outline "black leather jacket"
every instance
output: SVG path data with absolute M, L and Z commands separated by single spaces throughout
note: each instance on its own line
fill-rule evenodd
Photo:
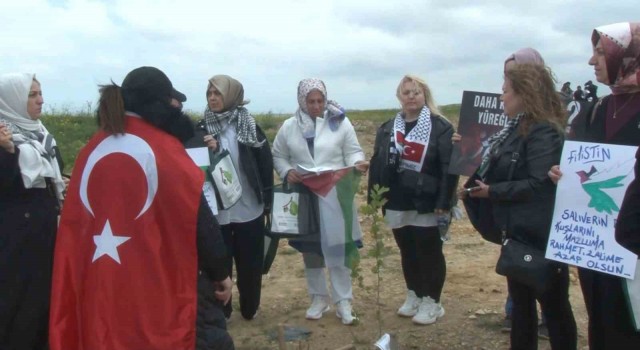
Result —
M 373 155 L 370 161 L 369 186 L 369 194 L 374 184 L 387 187 L 391 190 L 385 195 L 388 201 L 385 205 L 384 209 L 403 211 L 416 210 L 421 214 L 430 213 L 437 209 L 449 210 L 455 203 L 454 198 L 455 190 L 457 186 L 458 176 L 448 174 L 448 170 L 452 148 L 451 137 L 454 131 L 453 127 L 449 121 L 438 115 L 431 115 L 432 127 L 424 163 L 420 173 L 404 170 L 402 174 L 398 172 L 396 167 L 388 164 L 390 143 L 392 137 L 394 118 L 382 124 L 377 131 Z M 403 178 L 410 177 L 417 177 L 416 181 L 421 184 L 409 189 L 401 184 Z
M 545 250 L 549 235 L 555 199 L 555 186 L 548 177 L 547 172 L 554 164 L 559 164 L 564 140 L 563 133 L 546 123 L 539 123 L 531 126 L 528 134 L 525 138 L 517 132 L 512 133 L 505 141 L 497 153 L 492 156 L 490 166 L 486 178 L 486 182 L 489 186 L 489 195 L 493 205 L 493 211 L 495 222 L 501 227 L 506 227 L 508 237 L 512 237 L 521 242 L 528 243 L 541 250 Z M 514 168 L 511 180 L 507 182 L 514 152 L 518 152 L 519 156 Z

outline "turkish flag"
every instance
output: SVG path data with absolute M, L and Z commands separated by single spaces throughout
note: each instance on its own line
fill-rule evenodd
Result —
M 406 139 L 402 133 L 396 132 L 396 137 L 399 143 L 403 145 L 403 149 L 402 158 L 407 161 L 417 163 L 421 163 L 424 157 L 424 153 L 427 145 L 417 142 L 413 142 Z
M 50 346 L 52 350 L 149 349 L 195 349 L 197 255 L 196 242 L 197 213 L 204 179 L 202 171 L 194 164 L 178 140 L 137 117 L 128 116 L 125 135 L 109 135 L 102 132 L 96 133 L 80 153 L 75 164 L 58 231 L 55 251 L 50 320 Z

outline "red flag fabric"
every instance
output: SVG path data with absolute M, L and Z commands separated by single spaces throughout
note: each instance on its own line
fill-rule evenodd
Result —
M 197 211 L 204 179 L 202 171 L 193 163 L 178 140 L 134 116 L 127 116 L 126 134 L 113 136 L 98 131 L 80 153 L 75 165 L 58 232 L 55 251 L 50 320 L 50 346 L 51 350 L 150 349 L 195 349 L 197 255 L 196 242 Z
M 304 177 L 302 181 L 305 186 L 306 186 L 316 194 L 322 197 L 326 197 L 331 190 L 340 180 L 344 176 L 348 173 L 353 170 L 353 167 L 347 167 L 332 171 L 323 173 L 316 176 L 312 176 Z
M 424 144 L 418 142 L 414 142 L 406 140 L 403 134 L 397 131 L 396 136 L 398 142 L 404 145 L 404 150 L 402 156 L 403 159 L 416 163 L 421 163 L 426 148 Z

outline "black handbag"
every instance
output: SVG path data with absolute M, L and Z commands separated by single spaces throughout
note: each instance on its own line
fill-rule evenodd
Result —
M 487 241 L 497 244 L 502 244 L 502 230 L 494 220 L 492 204 L 489 198 L 471 198 L 469 195 L 462 199 L 469 220 L 478 233 Z M 477 177 L 473 176 L 465 183 L 464 187 L 467 188 L 474 187 Z
M 560 263 L 545 258 L 545 252 L 524 243 L 510 239 L 506 239 L 503 243 L 498 261 L 496 267 L 496 273 L 532 288 L 539 296 L 547 291 L 562 270 Z
M 500 227 L 495 221 L 493 214 L 493 208 L 490 198 L 473 198 L 467 195 L 462 200 L 469 220 L 478 233 L 487 241 L 497 244 L 502 244 L 506 233 L 507 227 Z M 511 181 L 515 168 L 520 156 L 520 151 L 525 141 L 521 139 L 518 144 L 516 150 L 512 155 L 507 177 L 505 181 Z M 463 186 L 465 188 L 471 188 L 476 187 L 475 180 L 480 180 L 477 170 L 467 181 Z

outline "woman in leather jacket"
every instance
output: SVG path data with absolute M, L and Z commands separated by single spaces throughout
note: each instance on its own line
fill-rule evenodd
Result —
M 390 226 L 400 250 L 402 267 L 407 289 L 407 298 L 397 312 L 400 316 L 411 317 L 414 323 L 423 325 L 435 323 L 445 312 L 440 302 L 440 298 L 446 275 L 446 264 L 442 248 L 443 241 L 438 228 L 438 216 L 442 216 L 448 225 L 449 213 L 458 177 L 447 173 L 452 147 L 451 139 L 454 129 L 450 122 L 442 116 L 434 102 L 429 88 L 423 79 L 408 75 L 401 79 L 396 94 L 402 106 L 402 111 L 378 128 L 371 164 L 369 183 L 369 192 L 375 184 L 390 188 L 386 195 L 387 201 L 383 208 L 386 223 Z
M 563 143 L 563 128 L 566 117 L 561 100 L 555 90 L 555 84 L 550 71 L 544 65 L 520 64 L 505 72 L 502 99 L 505 113 L 510 119 L 506 127 L 490 139 L 490 147 L 475 175 L 475 187 L 460 192 L 461 196 L 467 195 L 479 198 L 488 198 L 492 201 L 494 219 L 498 226 L 505 228 L 506 237 L 543 251 L 545 250 L 550 228 L 555 198 L 555 187 L 546 174 L 549 167 L 559 161 Z M 532 288 L 508 278 L 509 292 L 513 300 L 511 343 L 511 349 L 537 349 L 537 325 L 536 298 L 539 302 L 547 323 L 552 349 L 577 349 L 576 326 L 568 296 L 569 279 L 567 266 L 563 264 L 549 289 L 541 295 L 536 294 Z

